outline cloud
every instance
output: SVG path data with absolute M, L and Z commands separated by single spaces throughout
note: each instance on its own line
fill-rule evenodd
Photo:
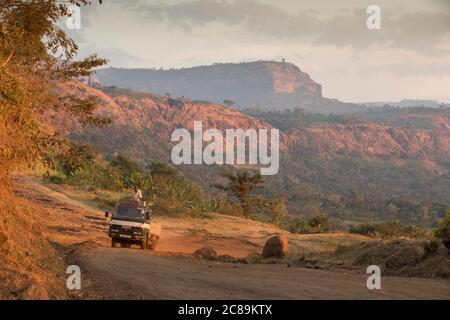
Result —
M 377 64 L 369 66 L 365 68 L 360 68 L 358 73 L 362 76 L 368 74 L 372 75 L 377 74 L 394 75 L 398 78 L 412 78 L 419 77 L 423 78 L 428 77 L 440 78 L 448 76 L 450 73 L 450 63 L 440 62 L 423 62 L 423 63 L 414 65 L 414 67 L 407 61 L 401 62 L 382 64 Z
M 420 11 L 413 14 L 406 14 L 396 21 L 392 21 L 393 27 L 397 31 L 393 38 L 393 43 L 398 47 L 406 48 L 422 52 L 429 51 L 441 51 L 435 47 L 439 44 L 441 39 L 450 33 L 450 12 L 444 13 Z
M 332 16 L 321 16 L 320 12 L 311 10 L 299 10 L 295 12 L 291 12 L 274 5 L 250 0 L 231 1 L 227 0 L 192 0 L 178 3 L 168 2 L 155 4 L 142 1 L 127 2 L 126 7 L 134 9 L 142 21 L 149 23 L 156 23 L 165 24 L 171 28 L 178 28 L 186 32 L 192 32 L 197 29 L 206 28 L 214 29 L 218 24 L 229 28 L 229 32 L 236 33 L 236 28 L 240 30 L 242 36 L 255 37 L 261 39 L 283 41 L 304 41 L 308 44 L 319 45 L 348 46 L 358 49 L 366 49 L 372 47 L 388 47 L 412 50 L 425 54 L 434 54 L 440 50 L 437 46 L 439 42 L 445 35 L 450 33 L 450 12 L 422 11 L 399 14 L 397 9 L 382 7 L 382 29 L 378 31 L 371 31 L 366 28 L 367 13 L 364 7 L 354 7 L 350 9 L 336 10 Z
M 83 29 L 72 33 L 79 41 L 82 55 L 94 52 L 110 59 L 110 65 L 128 67 L 185 67 L 222 62 L 236 62 L 263 59 L 285 58 L 310 74 L 312 78 L 322 84 L 326 96 L 350 101 L 383 100 L 398 100 L 413 95 L 419 98 L 449 100 L 450 70 L 450 0 L 334 0 L 309 1 L 297 0 L 177 0 L 107 0 L 101 5 L 94 5 L 83 10 Z M 382 30 L 369 32 L 366 27 L 366 7 L 373 3 L 379 4 L 382 10 Z
M 77 57 L 81 59 L 91 54 L 96 53 L 99 57 L 104 58 L 108 60 L 107 66 L 112 67 L 126 67 L 131 68 L 140 67 L 150 66 L 154 65 L 150 61 L 146 59 L 129 53 L 122 49 L 113 47 L 109 48 L 99 48 L 95 46 L 89 46 L 85 47 L 83 46 L 80 50 Z

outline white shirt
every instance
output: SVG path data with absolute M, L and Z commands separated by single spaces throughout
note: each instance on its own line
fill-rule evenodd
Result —
M 143 198 L 141 190 L 138 189 L 136 192 L 133 190 L 133 199 L 136 201 L 141 201 L 142 197 Z

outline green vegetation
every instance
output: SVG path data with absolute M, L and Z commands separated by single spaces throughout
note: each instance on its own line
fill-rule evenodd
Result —
M 415 160 L 406 161 L 400 166 L 393 161 L 370 159 L 364 159 L 338 154 L 328 158 L 322 158 L 310 155 L 305 151 L 295 155 L 295 159 L 287 155 L 281 155 L 280 163 L 283 163 L 278 174 L 266 178 L 266 183 L 271 186 L 262 191 L 265 197 L 276 197 L 282 195 L 291 214 L 302 217 L 316 215 L 321 213 L 343 221 L 384 220 L 398 220 L 406 224 L 420 225 L 426 227 L 435 227 L 444 214 L 449 202 L 448 185 L 448 179 L 444 176 L 433 176 Z
M 53 155 L 46 160 L 54 164 L 57 174 L 47 175 L 48 180 L 56 184 L 66 183 L 79 186 L 87 190 L 105 189 L 118 192 L 127 197 L 133 185 L 140 187 L 146 200 L 152 203 L 156 213 L 167 215 L 190 216 L 202 216 L 211 211 L 223 214 L 244 217 L 274 224 L 293 233 L 321 233 L 336 229 L 329 217 L 321 210 L 327 202 L 323 202 L 320 206 L 316 204 L 310 194 L 309 202 L 305 202 L 299 209 L 302 215 L 309 218 L 303 218 L 290 214 L 282 198 L 269 198 L 265 196 L 263 179 L 259 174 L 248 171 L 227 171 L 222 173 L 223 184 L 216 184 L 215 187 L 226 192 L 209 199 L 201 187 L 187 179 L 176 169 L 163 162 L 154 162 L 142 169 L 136 162 L 121 154 L 107 162 L 96 150 L 89 146 L 71 143 L 68 147 L 71 151 Z M 372 237 L 386 239 L 399 237 L 431 239 L 431 231 L 427 228 L 404 224 L 395 220 L 385 222 L 365 223 L 350 226 L 349 232 Z M 386 205 L 387 214 L 398 214 L 402 206 L 397 200 Z M 113 206 L 117 200 L 98 197 L 97 201 L 104 207 Z M 450 216 L 450 211 L 448 208 L 446 216 L 439 225 L 435 235 L 441 234 Z M 338 206 L 342 198 L 336 196 L 326 200 Z M 431 214 L 423 206 L 420 215 Z M 308 190 L 301 190 L 300 196 L 308 196 Z M 353 206 L 357 206 L 358 202 L 354 201 Z M 339 222 L 339 219 L 332 219 Z
M 434 239 L 431 240 L 427 242 L 425 242 L 423 246 L 426 257 L 427 256 L 436 254 L 438 251 L 440 246 L 440 242 L 438 240 Z
M 236 199 L 240 206 L 242 210 L 243 216 L 250 217 L 255 208 L 253 208 L 259 204 L 259 198 L 252 195 L 253 190 L 259 185 L 263 182 L 262 176 L 258 173 L 252 175 L 250 172 L 246 171 L 235 173 L 228 171 L 222 173 L 222 176 L 228 180 L 228 184 L 226 186 L 220 185 L 214 185 L 218 188 L 228 192 L 229 196 L 232 200 Z
M 349 232 L 364 235 L 375 238 L 388 239 L 403 237 L 427 240 L 423 244 L 423 248 L 426 256 L 428 256 L 436 254 L 441 246 L 441 240 L 444 236 L 447 227 L 450 222 L 450 207 L 446 209 L 446 214 L 443 219 L 439 222 L 438 226 L 433 232 L 431 229 L 420 227 L 413 225 L 405 225 L 397 221 L 392 221 L 373 223 L 364 223 L 350 226 Z
M 236 215 L 254 219 L 265 222 L 269 222 L 282 227 L 284 226 L 284 221 L 289 214 L 283 199 L 279 198 L 267 199 L 260 194 L 256 195 L 254 194 L 257 188 L 261 186 L 264 182 L 262 176 L 258 173 L 252 173 L 248 171 L 226 171 L 221 174 L 223 178 L 227 179 L 227 185 L 216 184 L 215 187 L 221 190 L 226 191 L 227 197 L 215 202 L 215 207 L 219 213 Z
M 293 128 L 297 128 L 301 126 L 320 123 L 327 124 L 360 124 L 373 122 L 380 124 L 396 126 L 411 129 L 433 129 L 433 117 L 438 116 L 450 116 L 450 107 L 436 108 L 429 108 L 421 106 L 408 108 L 402 108 L 390 106 L 383 107 L 379 107 L 363 108 L 359 111 L 351 114 L 334 114 L 312 113 L 300 108 L 277 111 L 263 111 L 256 109 L 246 109 L 242 111 L 247 114 L 264 120 L 283 131 L 287 131 Z
M 54 112 L 60 115 L 64 114 L 84 125 L 106 125 L 110 120 L 97 116 L 94 112 L 97 106 L 96 98 L 90 96 L 82 97 L 58 90 L 63 85 L 69 85 L 73 79 L 90 75 L 92 69 L 105 63 L 105 59 L 99 59 L 94 55 L 80 61 L 69 61 L 76 55 L 78 48 L 74 41 L 69 38 L 57 24 L 60 19 L 68 15 L 68 7 L 70 3 L 80 6 L 88 4 L 87 0 L 73 0 L 64 4 L 56 0 L 42 1 L 30 1 L 27 5 L 11 0 L 4 0 L 0 7 L 0 165 L 2 178 L 16 168 L 43 160 L 47 151 L 63 143 L 64 139 L 53 130 L 49 130 L 42 118 L 43 114 Z M 54 57 L 57 53 L 59 58 Z
M 293 110 L 288 109 L 280 111 L 263 111 L 256 109 L 247 109 L 242 111 L 251 116 L 264 120 L 282 131 L 287 131 L 292 128 L 297 128 L 304 125 L 319 123 L 338 124 L 342 124 L 361 123 L 363 119 L 348 115 L 323 114 L 317 113 L 310 113 L 301 108 L 297 108 Z
M 384 159 L 356 154 L 336 153 L 331 155 L 326 152 L 315 152 L 305 149 L 281 155 L 281 163 L 279 175 L 267 178 L 267 184 L 272 187 L 266 190 L 265 196 L 273 198 L 283 194 L 290 213 L 299 216 L 310 216 L 322 213 L 343 221 L 366 220 L 398 220 L 406 224 L 420 225 L 426 227 L 435 227 L 444 214 L 445 209 L 450 201 L 448 189 L 448 174 L 438 174 L 430 173 L 430 167 L 419 159 Z M 298 108 L 293 110 L 277 111 L 245 110 L 244 112 L 263 120 L 286 132 L 293 129 L 316 125 L 383 124 L 413 129 L 439 130 L 436 126 L 435 120 L 450 115 L 450 108 L 437 109 L 420 107 L 412 108 L 379 107 L 362 109 L 350 115 L 316 114 Z M 447 165 L 448 159 L 439 154 L 435 156 L 440 164 Z M 397 132 L 394 127 L 391 132 Z
M 449 224 L 450 224 L 450 208 L 449 206 L 446 210 L 445 215 L 441 221 L 439 223 L 434 233 L 434 236 L 439 239 L 442 239 L 444 236 Z
M 71 156 L 66 156 L 65 149 L 61 150 L 62 154 L 55 154 L 46 160 L 53 164 L 54 171 L 52 175 L 49 171 L 46 176 L 50 182 L 60 184 L 65 183 L 78 186 L 86 190 L 108 190 L 120 193 L 124 197 L 128 197 L 132 187 L 137 186 L 142 190 L 144 198 L 147 202 L 152 203 L 154 210 L 157 214 L 196 217 L 202 217 L 211 211 L 229 215 L 240 216 L 274 224 L 284 228 L 288 228 L 289 214 L 283 199 L 279 198 L 269 199 L 253 194 L 255 188 L 263 183 L 262 177 L 258 174 L 252 174 L 248 171 L 236 172 L 225 172 L 221 175 L 227 180 L 226 186 L 216 185 L 222 190 L 228 192 L 210 200 L 206 197 L 202 188 L 184 177 L 174 168 L 163 162 L 154 162 L 142 169 L 136 162 L 123 155 L 118 155 L 110 161 L 106 160 L 90 146 L 70 144 Z M 324 220 L 311 219 L 307 221 L 311 227 L 306 232 L 321 232 L 326 230 Z M 118 199 L 113 199 L 97 196 L 95 200 L 101 207 L 106 209 L 114 206 Z
M 414 225 L 405 225 L 397 221 L 385 221 L 387 222 L 371 223 L 366 223 L 350 226 L 349 231 L 351 233 L 359 234 L 368 236 L 376 238 L 387 239 L 398 237 L 420 238 L 424 238 L 426 239 L 431 237 L 431 233 L 430 230 L 422 227 L 418 227 Z
M 223 105 L 224 104 L 229 107 L 233 107 L 235 105 L 235 101 L 234 101 L 230 99 L 226 99 L 223 101 Z
M 303 219 L 295 217 L 289 218 L 285 220 L 285 226 L 287 230 L 293 233 L 308 234 L 317 233 L 321 233 L 329 231 L 329 217 L 324 215 L 317 215 L 307 219 Z
M 435 126 L 433 123 L 433 117 L 438 116 L 450 116 L 450 107 L 434 108 L 429 108 L 421 106 L 406 108 L 402 108 L 390 106 L 385 106 L 383 107 L 374 107 L 357 114 L 356 116 L 382 124 L 391 125 L 411 129 L 431 129 Z
M 137 186 L 142 190 L 144 198 L 147 202 L 152 203 L 155 211 L 161 214 L 170 214 L 196 216 L 202 215 L 207 211 L 208 205 L 201 187 L 189 181 L 165 163 L 157 162 L 151 164 L 145 169 L 140 168 L 138 164 L 125 156 L 119 155 L 108 162 L 91 147 L 84 145 L 73 145 L 71 147 L 71 155 L 66 157 L 62 154 L 56 154 L 53 158 L 49 159 L 53 164 L 55 171 L 54 175 L 47 174 L 48 181 L 56 183 L 66 183 L 79 186 L 87 190 L 103 189 L 122 193 L 124 197 L 128 197 L 132 187 Z M 115 205 L 116 201 L 100 198 L 96 200 L 104 207 Z

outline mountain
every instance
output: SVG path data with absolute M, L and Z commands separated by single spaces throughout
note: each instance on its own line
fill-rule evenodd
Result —
M 448 190 L 450 183 L 450 116 L 434 109 L 428 129 L 409 128 L 356 118 L 339 122 L 340 116 L 323 116 L 324 121 L 303 123 L 296 121 L 296 112 L 286 113 L 290 121 L 280 130 L 280 170 L 277 175 L 265 177 L 267 187 L 263 191 L 266 195 L 285 197 L 291 212 L 301 215 L 308 215 L 314 212 L 322 212 L 341 219 L 390 219 L 394 218 L 413 223 L 431 223 L 436 220 L 450 201 Z M 123 153 L 145 166 L 153 161 L 170 161 L 171 148 L 175 144 L 170 141 L 171 132 L 178 128 L 186 128 L 191 131 L 194 121 L 202 121 L 204 129 L 215 128 L 222 130 L 230 128 L 278 128 L 277 118 L 284 113 L 262 112 L 257 116 L 245 114 L 237 110 L 214 103 L 171 98 L 164 96 L 108 87 L 98 89 L 79 84 L 69 90 L 85 94 L 94 95 L 99 99 L 101 106 L 100 112 L 111 117 L 114 123 L 105 128 L 82 128 L 74 125 L 71 130 L 71 137 L 76 140 L 93 144 L 109 158 Z M 225 167 L 217 165 L 183 165 L 178 168 L 189 178 L 202 184 L 207 191 L 215 192 L 211 185 L 221 182 L 220 173 Z M 423 208 L 427 208 L 430 217 L 423 216 Z M 394 204 L 398 211 L 393 215 L 390 210 Z M 53 117 L 54 122 L 62 121 Z
M 92 80 L 103 86 L 113 86 L 163 95 L 169 95 L 173 97 L 184 97 L 194 100 L 203 100 L 221 103 L 227 100 L 237 109 L 248 108 L 256 108 L 262 110 L 279 110 L 301 108 L 317 112 L 333 113 L 342 113 L 362 108 L 358 105 L 342 103 L 336 100 L 327 99 L 322 96 L 322 86 L 311 79 L 311 77 L 297 66 L 287 62 L 257 61 L 258 62 L 218 64 L 181 69 L 164 70 L 142 69 L 126 69 L 110 68 L 98 70 Z

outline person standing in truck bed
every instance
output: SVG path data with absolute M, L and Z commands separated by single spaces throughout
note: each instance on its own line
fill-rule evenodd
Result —
M 132 196 L 133 200 L 139 202 L 140 204 L 143 198 L 141 190 L 136 186 L 135 186 L 132 191 Z

